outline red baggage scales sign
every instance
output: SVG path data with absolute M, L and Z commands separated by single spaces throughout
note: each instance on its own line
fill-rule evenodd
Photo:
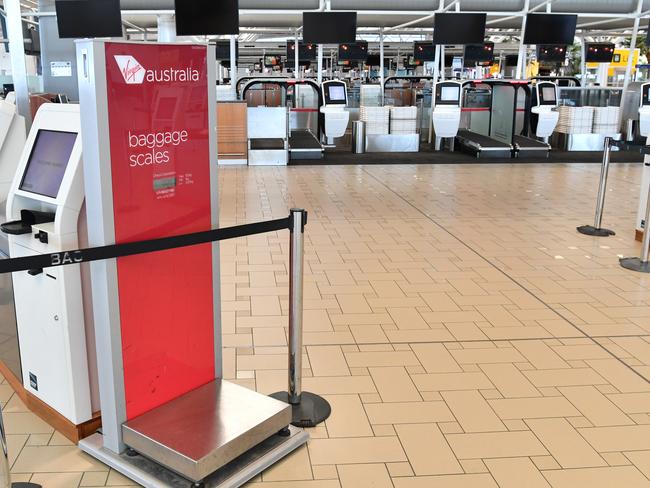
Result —
M 122 243 L 208 230 L 211 226 L 210 151 L 208 110 L 207 51 L 206 46 L 150 44 L 105 43 L 115 233 L 116 243 Z M 210 243 L 186 248 L 136 256 L 118 258 L 117 263 L 126 409 L 129 420 L 215 379 L 212 252 Z

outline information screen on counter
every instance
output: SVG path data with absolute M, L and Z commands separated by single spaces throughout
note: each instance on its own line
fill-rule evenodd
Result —
M 556 101 L 556 91 L 554 87 L 549 86 L 547 87 L 543 87 L 542 90 L 542 96 L 543 102 L 550 103 L 555 103 Z
M 57 197 L 78 133 L 44 130 L 40 129 L 37 134 L 29 160 L 20 186 L 21 190 L 53 198 Z
M 441 101 L 452 102 L 458 101 L 460 97 L 460 88 L 455 86 L 449 86 L 445 87 L 443 86 L 441 90 Z
M 339 86 L 330 86 L 329 89 L 329 97 L 331 101 L 344 101 L 346 100 L 346 96 L 345 87 L 341 85 L 337 85 Z

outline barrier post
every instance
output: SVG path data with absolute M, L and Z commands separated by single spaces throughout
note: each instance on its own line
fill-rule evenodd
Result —
M 33 483 L 25 482 L 21 482 L 11 483 L 10 465 L 9 462 L 5 428 L 2 414 L 2 410 L 0 407 L 0 441 L 2 452 L 0 455 L 0 488 L 42 488 L 41 486 Z
M 303 334 L 303 288 L 304 266 L 304 229 L 307 222 L 307 212 L 303 209 L 290 209 L 290 222 L 289 317 L 289 332 L 288 391 L 275 393 L 270 396 L 290 404 L 292 408 L 292 425 L 299 427 L 314 427 L 328 418 L 331 412 L 331 407 L 325 399 L 315 394 L 302 391 L 302 356 Z
M 621 266 L 627 269 L 639 272 L 650 273 L 650 264 L 649 260 L 650 252 L 650 186 L 649 184 L 648 193 L 648 197 L 646 211 L 645 215 L 644 234 L 642 245 L 641 258 L 624 258 L 620 259 Z
M 598 194 L 595 217 L 593 226 L 589 225 L 582 226 L 577 228 L 578 232 L 586 235 L 602 237 L 606 237 L 615 235 L 614 231 L 602 228 L 602 223 L 607 186 L 608 175 L 611 156 L 611 152 L 613 141 L 611 137 L 606 137 L 604 144 L 603 160 L 601 168 L 601 173 Z

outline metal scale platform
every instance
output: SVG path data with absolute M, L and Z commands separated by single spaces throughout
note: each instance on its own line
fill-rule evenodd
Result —
M 102 436 L 97 434 L 80 442 L 80 448 L 143 485 L 150 487 L 188 487 L 200 482 L 207 488 L 239 486 L 307 441 L 308 433 L 294 427 L 279 434 L 290 425 L 292 412 L 289 405 L 227 381 L 216 380 L 122 425 L 124 443 L 134 451 L 119 455 L 103 448 Z

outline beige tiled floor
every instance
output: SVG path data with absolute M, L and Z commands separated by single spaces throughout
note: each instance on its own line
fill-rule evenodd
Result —
M 638 196 L 639 164 L 612 166 L 605 223 L 619 232 L 615 238 L 599 239 L 579 235 L 574 228 L 592 220 L 599 165 L 478 165 L 252 168 L 223 168 L 221 174 L 222 226 L 284 216 L 292 205 L 310 210 L 306 250 L 304 388 L 325 396 L 333 405 L 333 416 L 323 425 L 312 430 L 309 444 L 253 481 L 274 488 L 425 488 L 496 487 L 507 488 L 650 487 L 650 278 L 618 268 L 618 255 L 637 255 L 640 246 L 632 238 Z M 287 235 L 280 233 L 224 243 L 222 253 L 224 358 L 226 377 L 266 394 L 286 388 Z M 84 455 L 24 409 L 4 384 L 0 386 L 0 397 L 4 402 L 15 479 L 39 481 L 48 488 L 86 486 L 127 486 L 128 481 Z

